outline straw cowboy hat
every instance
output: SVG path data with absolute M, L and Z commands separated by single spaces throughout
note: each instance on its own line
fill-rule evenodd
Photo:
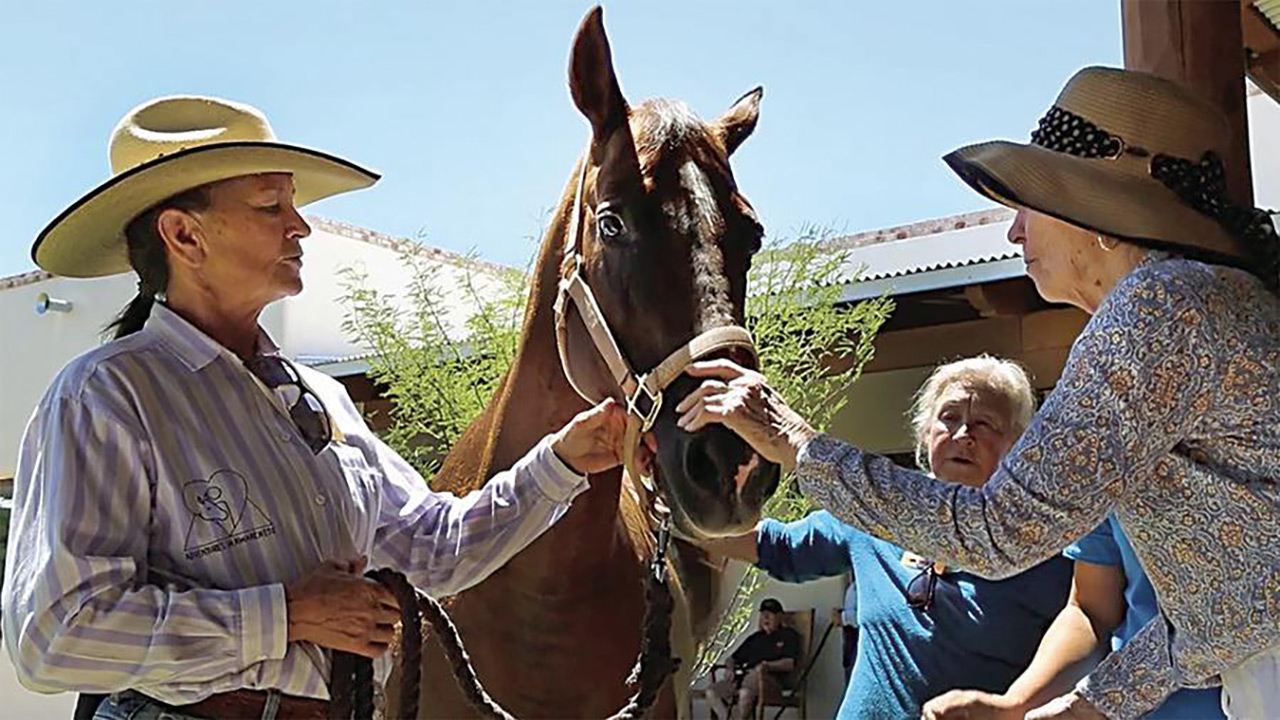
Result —
M 96 277 L 130 271 L 124 231 L 129 222 L 152 206 L 176 194 L 204 184 L 233 177 L 272 172 L 293 173 L 296 190 L 295 202 L 298 207 L 335 194 L 372 186 L 380 175 L 345 160 L 319 151 L 278 142 L 264 115 L 251 106 L 211 97 L 177 96 L 154 99 L 131 110 L 114 129 L 109 146 L 112 177 L 67 208 L 40 233 L 31 251 L 37 265 L 54 274 L 75 277 Z
M 1146 73 L 1091 66 L 1078 72 L 1067 83 L 1049 112 L 1041 119 L 1029 145 L 999 140 L 963 147 L 945 156 L 944 161 L 976 191 L 1003 205 L 1032 209 L 1101 234 L 1145 246 L 1235 265 L 1250 264 L 1261 249 L 1252 245 L 1254 231 L 1270 232 L 1253 208 L 1235 208 L 1227 201 L 1221 160 L 1230 145 L 1230 131 L 1225 117 L 1178 84 Z

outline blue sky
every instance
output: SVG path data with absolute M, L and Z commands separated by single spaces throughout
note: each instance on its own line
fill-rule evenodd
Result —
M 108 176 L 106 141 L 115 123 L 131 107 L 154 96 L 176 93 L 216 94 L 264 109 L 280 138 L 347 156 L 385 173 L 376 188 L 315 204 L 310 212 L 519 266 L 533 253 L 532 243 L 587 137 L 587 126 L 568 97 L 566 67 L 573 30 L 591 3 L 548 0 L 503 3 L 484 0 L 449 2 L 70 2 L 43 0 L 7 4 L 0 29 L 0 136 L 4 138 L 6 171 L 0 174 L 0 276 L 33 269 L 28 248 L 41 227 L 65 206 Z M 766 87 L 759 128 L 734 158 L 735 174 L 773 237 L 785 237 L 806 224 L 853 232 L 980 208 L 986 204 L 948 173 L 938 157 L 961 143 L 999 137 L 1024 139 L 1067 77 L 1082 65 L 1121 63 L 1120 0 L 851 0 L 823 2 L 650 0 L 607 3 L 604 15 L 622 88 L 633 103 L 652 95 L 683 99 L 703 118 L 714 117 L 752 86 Z

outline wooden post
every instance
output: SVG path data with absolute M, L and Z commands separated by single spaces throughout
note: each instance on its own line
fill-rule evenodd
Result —
M 1246 60 L 1243 45 L 1240 3 L 1234 0 L 1121 0 L 1125 64 L 1127 68 L 1149 72 L 1177 81 L 1191 88 L 1225 114 L 1232 127 L 1233 143 L 1226 161 L 1229 191 L 1236 202 L 1252 205 L 1253 198 L 1250 167 L 1244 80 Z

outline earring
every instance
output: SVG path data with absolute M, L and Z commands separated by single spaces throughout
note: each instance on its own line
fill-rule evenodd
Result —
M 1107 245 L 1103 236 L 1100 233 L 1097 237 L 1098 246 L 1104 251 L 1109 252 L 1113 250 L 1117 247 L 1119 241 L 1113 240 L 1110 246 Z

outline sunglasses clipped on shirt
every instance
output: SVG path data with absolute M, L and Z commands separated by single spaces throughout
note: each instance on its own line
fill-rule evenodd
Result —
M 906 594 L 908 604 L 911 608 L 926 611 L 930 609 L 934 601 L 938 579 L 942 571 L 935 569 L 936 563 L 928 562 L 925 566 L 907 585 Z
M 295 387 L 298 391 L 298 397 L 288 409 L 289 416 L 312 453 L 318 455 L 328 444 L 332 436 L 331 420 L 320 399 L 303 381 L 292 364 L 280 357 L 272 355 L 257 355 L 246 364 L 247 368 L 272 391 L 282 387 Z

